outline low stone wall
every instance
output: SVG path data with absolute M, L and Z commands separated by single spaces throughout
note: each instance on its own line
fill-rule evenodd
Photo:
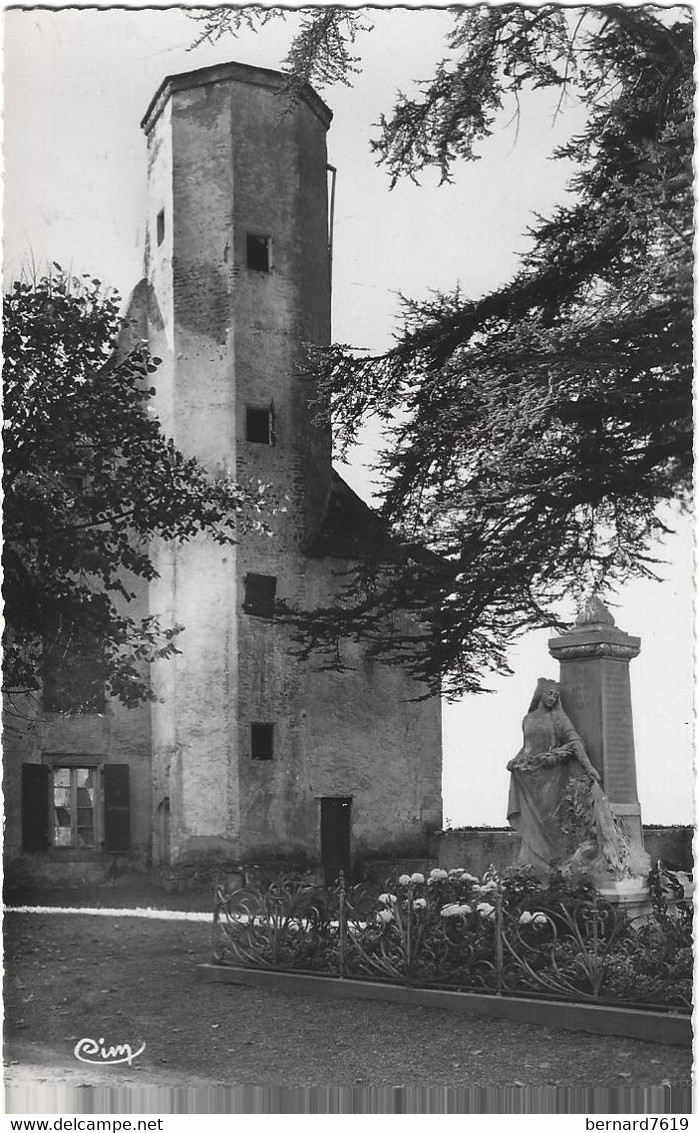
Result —
M 460 867 L 479 877 L 492 865 L 499 870 L 503 870 L 512 865 L 519 848 L 519 836 L 508 828 L 473 827 L 444 831 L 439 840 L 439 866 L 447 870 Z
M 144 863 L 127 856 L 76 852 L 59 860 L 39 854 L 25 855 L 5 865 L 5 894 L 15 896 L 26 890 L 50 891 L 55 888 L 131 881 L 139 885 L 145 880 L 169 892 L 212 892 L 218 884 L 232 890 L 250 882 L 265 885 L 282 872 L 307 871 L 318 881 L 322 881 L 322 869 L 309 869 L 308 862 L 281 860 L 260 862 L 258 867 L 217 859 L 185 863 L 162 870 L 148 870 Z M 520 840 L 509 828 L 472 827 L 445 831 L 433 836 L 432 856 L 423 858 L 361 859 L 354 862 L 354 879 L 383 886 L 389 877 L 402 873 L 420 872 L 426 875 L 437 865 L 446 870 L 461 867 L 480 877 L 491 865 L 501 871 L 514 864 Z M 660 861 L 668 868 L 692 872 L 692 827 L 688 826 L 645 826 L 644 841 L 652 862 Z
M 440 867 L 444 869 L 462 867 L 480 877 L 490 865 L 501 871 L 513 865 L 519 848 L 519 837 L 510 828 L 478 827 L 469 827 L 446 831 L 438 836 L 438 855 Z M 649 826 L 643 827 L 645 847 L 653 863 L 659 860 L 668 868 L 691 872 L 693 868 L 692 844 L 693 828 L 689 826 Z
M 49 891 L 54 888 L 79 887 L 83 885 L 95 885 L 112 883 L 123 877 L 131 876 L 141 878 L 147 875 L 146 864 L 135 855 L 103 854 L 93 851 L 68 850 L 64 856 L 54 857 L 38 853 L 26 853 L 4 864 L 3 888 L 6 893 L 20 893 L 24 890 L 36 890 Z
M 643 827 L 644 845 L 653 863 L 660 860 L 665 867 L 689 872 L 693 871 L 693 854 L 692 850 L 693 826 L 665 826 L 649 825 Z

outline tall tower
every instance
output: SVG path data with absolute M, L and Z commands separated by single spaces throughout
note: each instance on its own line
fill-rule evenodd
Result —
M 153 353 L 161 358 L 155 404 L 165 430 L 185 454 L 198 456 L 212 472 L 266 483 L 283 508 L 272 520 L 273 537 L 246 533 L 234 547 L 219 547 L 209 538 L 156 550 L 159 579 L 151 588 L 151 610 L 185 628 L 178 641 L 181 655 L 156 667 L 153 718 L 153 775 L 156 861 L 184 861 L 197 858 L 318 857 L 322 840 L 333 842 L 334 816 L 354 808 L 356 846 L 380 840 L 416 844 L 426 829 L 440 827 L 441 797 L 438 706 L 404 708 L 404 676 L 377 672 L 359 657 L 356 681 L 342 688 L 298 665 L 290 654 L 287 630 L 273 617 L 276 598 L 302 606 L 331 601 L 334 571 L 326 553 L 308 557 L 334 496 L 349 491 L 332 472 L 330 431 L 314 424 L 313 385 L 297 371 L 308 343 L 329 343 L 330 323 L 326 133 L 332 114 L 312 89 L 290 104 L 281 74 L 233 62 L 165 79 L 141 123 L 148 140 L 148 203 L 146 265 L 147 331 Z M 423 766 L 422 746 L 406 758 L 414 765 L 405 777 L 406 802 L 396 818 L 377 823 L 368 799 L 384 797 L 387 814 L 396 802 L 395 781 L 376 789 L 378 752 L 368 730 L 380 713 L 384 732 L 394 710 L 400 724 L 385 746 L 399 759 L 426 735 L 417 718 L 429 721 L 429 772 Z M 338 698 L 358 706 L 359 725 L 335 706 Z

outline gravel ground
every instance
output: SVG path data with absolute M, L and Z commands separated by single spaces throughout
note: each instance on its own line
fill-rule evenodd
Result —
M 28 1080 L 43 1082 L 179 1085 L 390 1087 L 403 1086 L 536 1087 L 685 1087 L 691 1083 L 691 1050 L 631 1040 L 552 1030 L 497 1020 L 473 1019 L 438 1010 L 361 1001 L 320 999 L 240 986 L 197 983 L 195 966 L 208 958 L 209 926 L 203 923 L 100 916 L 7 913 L 5 920 L 6 1071 L 9 1084 Z M 91 1067 L 76 1061 L 73 1051 L 79 1039 L 89 1037 L 146 1048 L 132 1066 Z

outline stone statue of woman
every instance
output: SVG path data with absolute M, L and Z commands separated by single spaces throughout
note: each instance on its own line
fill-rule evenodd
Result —
M 621 876 L 627 872 L 628 844 L 617 826 L 600 783 L 600 775 L 590 762 L 582 741 L 561 706 L 557 682 L 540 677 L 528 712 L 523 721 L 523 747 L 507 766 L 511 773 L 507 820 L 522 838 L 517 864 L 549 868 L 555 866 L 564 870 L 598 876 L 602 874 Z

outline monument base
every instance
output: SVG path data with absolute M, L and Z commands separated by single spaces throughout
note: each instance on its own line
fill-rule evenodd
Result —
M 651 859 L 644 846 L 640 804 L 623 804 L 610 802 L 610 807 L 616 821 L 623 832 L 629 844 L 629 857 L 628 866 L 633 877 L 643 878 L 647 876 L 651 868 Z
M 625 913 L 632 922 L 643 923 L 653 915 L 653 907 L 649 892 L 647 879 L 643 876 L 635 876 L 615 881 L 611 880 L 599 882 L 596 886 L 599 895 L 611 905 Z M 668 914 L 672 917 L 680 916 L 678 906 L 682 903 L 692 906 L 694 893 L 693 881 L 689 875 L 678 872 L 675 876 L 680 885 L 675 887 L 663 886 L 664 903 Z
M 644 877 L 633 877 L 611 882 L 598 886 L 599 895 L 612 906 L 625 914 L 632 921 L 642 922 L 648 919 L 652 913 L 652 908 L 647 881 Z

